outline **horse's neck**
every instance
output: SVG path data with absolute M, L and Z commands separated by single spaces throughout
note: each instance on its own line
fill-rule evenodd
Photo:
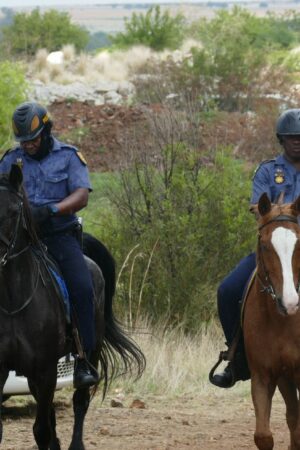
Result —
M 15 309 L 23 303 L 25 299 L 29 297 L 33 291 L 35 287 L 37 277 L 39 276 L 37 264 L 33 251 L 29 248 L 28 250 L 7 262 L 0 272 L 0 305 L 9 310 Z

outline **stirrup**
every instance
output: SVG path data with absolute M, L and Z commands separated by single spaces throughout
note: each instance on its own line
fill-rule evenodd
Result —
M 228 350 L 226 351 L 221 351 L 219 355 L 219 358 L 215 365 L 212 368 L 209 373 L 209 381 L 213 384 L 214 384 L 213 379 L 213 377 L 215 373 L 215 371 L 220 364 L 224 361 L 229 361 L 229 352 Z

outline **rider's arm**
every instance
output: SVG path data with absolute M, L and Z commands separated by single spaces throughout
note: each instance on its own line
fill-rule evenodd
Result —
M 88 203 L 89 189 L 85 188 L 78 188 L 67 197 L 65 199 L 58 203 L 56 203 L 56 208 L 57 206 L 58 210 L 57 214 L 60 215 L 69 214 L 73 214 L 85 207 Z
M 267 194 L 270 200 L 272 200 L 271 189 L 271 183 L 270 174 L 267 165 L 263 164 L 265 165 L 258 166 L 260 167 L 256 170 L 253 180 L 252 189 L 252 194 L 250 203 L 253 204 L 257 204 L 260 197 L 263 193 Z

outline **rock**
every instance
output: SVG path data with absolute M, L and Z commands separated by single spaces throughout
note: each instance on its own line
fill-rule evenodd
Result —
M 119 84 L 115 82 L 101 82 L 101 84 L 93 85 L 86 84 L 80 81 L 76 81 L 68 84 L 60 84 L 52 82 L 46 84 L 37 79 L 31 82 L 31 88 L 28 93 L 28 101 L 37 101 L 48 106 L 56 101 L 76 100 L 82 102 L 91 102 L 98 106 L 107 103 L 117 105 L 125 103 L 127 100 L 129 95 L 134 92 L 134 86 L 130 83 L 120 83 L 120 92 L 116 92 L 119 88 Z
M 121 104 L 123 99 L 121 95 L 114 91 L 110 91 L 105 94 L 104 95 L 105 102 L 109 104 L 113 104 L 116 105 Z
M 125 96 L 131 96 L 135 94 L 136 90 L 134 84 L 128 81 L 121 81 L 119 83 L 117 91 L 120 95 Z
M 136 399 L 131 403 L 130 408 L 144 409 L 146 408 L 145 403 L 146 402 L 144 402 L 139 399 Z
M 123 404 L 122 402 L 118 400 L 112 399 L 111 402 L 111 407 L 119 408 L 123 408 Z
M 102 81 L 98 83 L 95 85 L 93 87 L 94 92 L 97 93 L 104 94 L 110 91 L 117 91 L 118 89 L 118 83 L 113 81 Z
M 62 51 L 57 51 L 49 53 L 46 59 L 49 64 L 56 65 L 62 65 L 64 61 L 64 55 Z

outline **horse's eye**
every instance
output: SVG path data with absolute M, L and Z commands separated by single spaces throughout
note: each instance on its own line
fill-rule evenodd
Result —
M 270 249 L 270 247 L 269 246 L 265 244 L 261 244 L 261 249 L 264 251 L 269 251 Z

